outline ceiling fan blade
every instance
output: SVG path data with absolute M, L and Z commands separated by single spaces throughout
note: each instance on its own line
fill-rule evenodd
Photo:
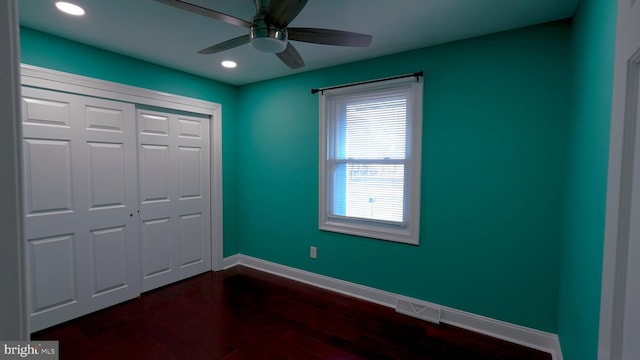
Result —
M 265 14 L 265 18 L 266 22 L 274 25 L 280 28 L 286 27 L 300 12 L 305 6 L 308 0 L 286 0 L 274 1 L 272 0 Z
M 372 40 L 372 35 L 337 30 L 310 28 L 287 28 L 288 39 L 298 41 L 321 44 L 329 45 L 346 46 L 365 47 L 369 46 Z
M 203 54 L 211 54 L 219 52 L 226 50 L 249 43 L 250 40 L 249 35 L 244 35 L 239 37 L 228 40 L 223 42 L 206 48 L 198 51 L 198 53 Z
M 295 48 L 291 43 L 287 43 L 287 46 L 284 51 L 276 54 L 279 59 L 289 67 L 292 69 L 296 69 L 304 66 L 305 64 L 302 58 L 298 52 Z
M 252 24 L 249 22 L 242 19 L 238 18 L 213 10 L 197 5 L 193 4 L 180 0 L 155 0 L 155 1 L 171 6 L 194 13 L 212 18 L 218 20 L 220 20 L 233 25 L 241 26 L 246 28 L 250 28 Z

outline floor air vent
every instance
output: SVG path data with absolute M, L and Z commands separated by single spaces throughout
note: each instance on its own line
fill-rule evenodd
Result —
M 402 299 L 398 299 L 396 307 L 396 312 L 400 313 L 421 319 L 430 322 L 437 324 L 440 324 L 441 311 L 439 308 L 433 307 L 427 304 L 421 304 L 414 302 Z

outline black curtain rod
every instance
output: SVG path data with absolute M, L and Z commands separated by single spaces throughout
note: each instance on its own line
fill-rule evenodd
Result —
M 397 76 L 378 79 L 360 82 L 335 86 L 322 88 L 317 88 L 311 89 L 311 93 L 314 94 L 328 90 L 341 88 L 359 85 L 372 83 L 397 79 L 409 77 L 416 77 L 416 81 L 417 80 L 424 75 L 422 70 L 414 73 Z

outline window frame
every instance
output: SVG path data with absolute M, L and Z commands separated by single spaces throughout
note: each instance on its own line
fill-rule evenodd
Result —
M 415 245 L 419 245 L 421 170 L 423 105 L 423 83 L 421 77 L 409 77 L 331 89 L 323 90 L 319 98 L 320 135 L 319 148 L 319 229 L 321 230 Z M 328 108 L 334 101 L 329 98 L 344 96 L 350 96 L 362 93 L 376 91 L 382 92 L 402 88 L 408 89 L 407 102 L 407 133 L 405 158 L 399 162 L 404 164 L 404 200 L 405 222 L 397 222 L 359 218 L 330 214 L 331 205 L 334 187 L 327 171 L 338 161 L 330 156 L 334 136 L 330 136 L 330 129 L 335 128 L 338 119 L 327 119 Z M 390 160 L 391 163 L 399 160 Z

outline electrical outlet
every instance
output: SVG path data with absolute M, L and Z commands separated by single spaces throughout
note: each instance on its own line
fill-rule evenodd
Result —
M 310 249 L 310 256 L 312 259 L 316 259 L 317 257 L 317 248 L 315 246 L 311 246 Z

